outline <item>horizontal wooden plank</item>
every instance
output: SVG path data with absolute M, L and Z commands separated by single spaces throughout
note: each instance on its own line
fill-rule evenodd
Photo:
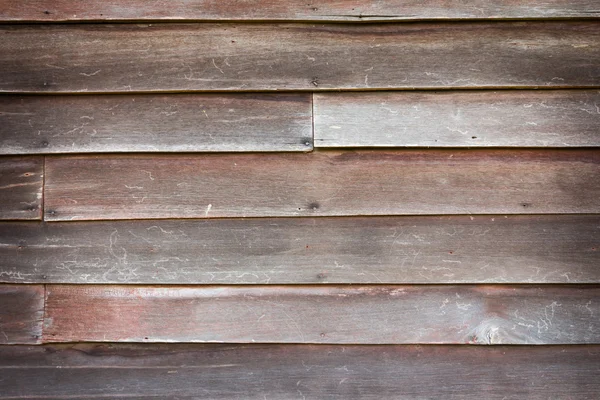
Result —
M 363 217 L 341 218 L 283 218 L 91 222 L 23 223 L 0 223 L 0 282 L 37 283 L 222 284 L 385 283 L 600 283 L 600 215 L 548 215 L 539 216 Z
M 41 285 L 0 285 L 0 344 L 32 344 L 41 342 L 42 330 L 42 324 L 44 313 L 44 287 Z M 4 380 L 0 377 L 0 381 Z
M 6 25 L 0 28 L 0 34 L 6 39 L 0 42 L 0 92 L 92 92 L 230 90 L 310 90 L 345 89 L 539 87 L 587 87 L 600 85 L 600 32 L 595 21 L 498 22 L 452 24 L 334 24 L 324 25 L 302 24 L 175 24 Z
M 9 0 L 0 0 L 0 21 L 34 22 L 95 21 L 192 20 L 212 21 L 231 20 L 292 20 L 315 21 L 395 21 L 441 19 L 478 19 L 587 18 L 600 16 L 597 0 L 580 0 L 576 2 L 563 0 L 517 2 L 509 0 L 499 0 L 492 3 L 484 0 L 465 2 L 456 0 L 446 1 L 431 1 L 357 0 L 305 2 L 294 0 L 277 1 L 249 0 L 234 3 L 202 0 L 176 0 L 166 3 L 150 4 L 141 0 L 120 1 L 116 0 L 88 0 L 84 4 L 71 0 L 39 0 L 29 1 L 23 4 L 17 4 Z
M 600 146 L 600 92 L 596 90 L 558 91 L 519 91 L 426 92 L 319 93 L 314 96 L 314 122 L 316 147 L 391 147 L 395 146 L 420 147 L 581 147 Z
M 48 285 L 43 341 L 50 342 L 93 341 L 136 342 L 325 343 L 394 344 L 468 343 L 473 344 L 589 344 L 600 343 L 600 323 L 598 319 L 600 286 L 594 285 L 570 286 L 372 286 L 163 286 Z
M 4 377 L 0 382 L 0 399 L 65 399 L 77 394 L 77 398 L 146 399 L 152 398 L 190 400 L 199 398 L 222 399 L 311 399 L 316 398 L 339 399 L 437 399 L 444 398 L 477 399 L 517 399 L 546 400 L 551 398 L 596 399 L 600 386 L 598 379 L 600 355 L 599 346 L 493 346 L 367 346 L 297 345 L 189 345 L 75 344 L 77 345 L 0 346 L 0 368 Z
M 171 155 L 123 155 L 50 157 L 46 160 L 45 217 L 49 220 L 245 217 L 429 214 L 489 214 L 598 213 L 600 208 L 600 150 L 486 150 L 364 151 L 325 151 L 309 153 Z
M 230 152 L 249 151 L 307 151 L 312 149 L 312 116 L 310 95 L 306 94 L 184 95 L 116 95 L 94 96 L 0 96 L 0 154 L 111 152 L 156 152 L 226 151 Z
M 0 219 L 11 220 L 28 220 L 41 219 L 42 215 L 42 202 L 44 161 L 42 157 L 0 157 Z

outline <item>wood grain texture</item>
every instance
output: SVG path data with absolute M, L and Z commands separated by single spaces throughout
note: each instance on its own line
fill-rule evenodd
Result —
M 28 220 L 41 219 L 42 215 L 43 170 L 44 166 L 43 157 L 2 157 L 0 160 L 0 219 L 11 220 Z
M 292 20 L 315 21 L 394 21 L 440 19 L 464 19 L 581 18 L 600 17 L 597 0 L 580 0 L 576 2 L 563 0 L 536 1 L 523 1 L 501 0 L 491 2 L 483 0 L 466 2 L 457 0 L 445 1 L 436 0 L 432 1 L 410 0 L 406 1 L 382 0 L 323 0 L 310 2 L 295 0 L 253 0 L 228 2 L 224 1 L 196 0 L 176 0 L 165 3 L 151 3 L 141 0 L 89 0 L 84 3 L 71 0 L 36 0 L 18 4 L 9 0 L 0 0 L 0 21 L 32 21 L 54 22 L 71 21 L 180 20 Z
M 453 343 L 486 344 L 592 344 L 600 342 L 599 302 L 600 286 L 594 285 L 548 287 L 544 286 L 265 286 L 150 286 L 46 285 L 46 314 L 43 340 L 49 342 L 95 341 L 136 342 L 323 343 L 390 344 L 448 344 Z
M 559 91 L 521 91 L 425 92 L 317 93 L 314 98 L 315 140 L 317 147 L 393 147 L 397 146 L 416 147 L 585 147 L 600 146 L 600 92 L 595 90 Z
M 50 157 L 46 160 L 45 219 L 52 220 L 245 217 L 431 214 L 529 214 L 552 213 L 599 213 L 600 207 L 600 150 L 430 150 L 364 151 L 325 151 L 309 153 L 170 155 L 126 155 Z
M 482 398 L 495 400 L 512 399 L 546 400 L 552 398 L 595 400 L 600 389 L 598 380 L 600 353 L 599 346 L 493 346 L 361 346 L 303 345 L 197 345 L 165 344 L 157 345 L 137 344 L 78 344 L 72 345 L 18 346 L 0 346 L 0 368 L 4 377 L 0 382 L 0 399 L 65 399 L 77 392 L 77 398 L 145 399 L 156 398 L 175 400 L 210 399 L 344 399 L 394 399 L 398 400 L 455 398 L 478 400 Z
M 263 94 L 219 95 L 116 95 L 94 96 L 15 96 L 9 95 L 0 97 L 0 154 L 110 152 L 156 152 L 226 151 L 230 152 L 251 151 L 307 151 L 312 149 L 312 115 L 310 94 Z
M 92 222 L 20 223 L 0 223 L 0 281 L 15 283 L 241 284 L 370 283 L 600 283 L 600 216 L 576 215 L 538 216 L 364 217 L 340 218 L 285 218 Z
M 0 345 L 7 344 L 33 344 L 41 342 L 42 332 L 42 323 L 44 315 L 44 287 L 40 285 L 0 285 Z
M 0 92 L 96 92 L 226 90 L 289 90 L 459 88 L 587 87 L 600 85 L 600 32 L 596 22 L 581 21 L 573 22 L 552 21 L 548 22 L 514 22 L 438 24 L 425 23 L 403 24 L 336 24 L 322 25 L 300 24 L 178 24 L 5 25 L 0 30 L 3 39 L 0 43 Z

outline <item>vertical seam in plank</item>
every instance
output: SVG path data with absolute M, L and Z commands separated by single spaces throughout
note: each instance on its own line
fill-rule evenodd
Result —
M 45 219 L 45 190 L 46 170 L 46 155 L 43 156 L 42 175 L 42 192 L 41 205 L 40 203 L 41 209 L 41 221 L 43 222 Z
M 315 142 L 315 121 L 314 102 L 314 92 L 311 92 L 311 115 L 312 143 L 312 147 L 311 151 L 314 151 L 316 147 Z
M 46 315 L 47 293 L 47 284 L 43 284 L 43 311 L 41 325 L 40 333 L 40 337 L 38 343 L 39 344 L 44 344 L 45 341 L 44 330 L 45 325 L 46 321 Z

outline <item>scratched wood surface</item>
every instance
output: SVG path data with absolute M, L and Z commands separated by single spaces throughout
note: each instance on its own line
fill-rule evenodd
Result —
M 43 167 L 43 161 L 42 157 L 0 157 L 0 219 L 11 220 L 26 220 L 41 219 L 42 215 Z
M 145 399 L 152 398 L 190 400 L 200 397 L 208 399 L 344 399 L 439 399 L 443 398 L 511 400 L 521 399 L 542 400 L 558 398 L 586 400 L 595 400 L 600 389 L 599 379 L 600 346 L 494 346 L 373 346 L 291 345 L 117 344 L 77 344 L 72 345 L 18 346 L 0 347 L 0 365 L 3 375 L 0 381 L 0 399 L 65 399 L 77 392 L 77 398 Z
M 5 25 L 0 28 L 0 71 L 0 92 L 93 92 L 231 90 L 282 90 L 457 88 L 589 87 L 600 85 L 600 32 L 595 21 L 531 21 L 525 22 L 423 23 L 403 24 L 211 24 L 155 24 Z
M 20 283 L 238 284 L 381 283 L 600 283 L 600 216 L 593 215 L 382 217 L 325 218 L 284 218 L 140 221 L 28 223 L 0 223 L 0 282 Z
M 396 146 L 417 147 L 583 147 L 600 146 L 600 91 L 591 90 L 519 91 L 417 92 L 316 93 L 314 98 L 315 140 L 317 147 L 392 147 Z
M 119 0 L 89 0 L 84 3 L 71 0 L 39 0 L 29 1 L 20 4 L 10 0 L 0 0 L 0 21 L 58 22 L 63 21 L 118 21 L 163 20 L 167 21 L 180 20 L 214 20 L 291 20 L 314 21 L 394 21 L 440 19 L 521 19 L 544 18 L 591 18 L 600 16 L 597 0 L 580 0 L 576 2 L 563 0 L 539 1 L 525 1 L 499 0 L 492 3 L 484 0 L 466 2 L 457 0 L 445 1 L 424 1 L 412 0 L 399 2 L 392 0 L 349 0 L 339 1 L 325 0 L 308 2 L 296 0 L 257 0 L 228 2 L 201 0 L 177 0 L 164 3 L 150 3 L 140 0 L 123 1 Z
M 95 341 L 122 342 L 154 342 L 307 343 L 406 344 L 600 344 L 600 321 L 597 317 L 600 307 L 596 300 L 600 293 L 600 285 L 566 286 L 471 286 L 467 285 L 403 286 L 191 286 L 47 285 L 43 340 L 49 342 Z
M 258 151 L 307 151 L 312 149 L 312 116 L 310 95 L 305 94 L 185 95 L 131 95 L 81 96 L 0 96 L 0 154 L 108 152 L 127 152 Z
M 595 213 L 600 212 L 600 152 L 596 150 L 424 150 L 364 151 L 325 151 L 310 153 L 170 155 L 124 155 L 48 157 L 46 161 L 45 218 L 49 220 L 80 220 L 103 219 L 309 216 L 424 214 L 490 214 Z
M 33 344 L 41 342 L 42 332 L 42 321 L 44 314 L 44 287 L 41 285 L 0 285 L 0 345 L 11 344 Z M 0 377 L 0 381 L 4 380 Z

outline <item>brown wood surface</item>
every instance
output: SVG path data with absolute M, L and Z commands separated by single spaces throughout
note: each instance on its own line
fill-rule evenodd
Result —
M 317 147 L 392 147 L 396 146 L 421 147 L 583 147 L 600 146 L 600 91 L 591 90 L 519 91 L 415 92 L 324 93 L 314 94 L 315 142 Z
M 0 157 L 0 219 L 11 220 L 26 220 L 41 219 L 42 215 L 43 170 L 44 166 L 42 157 Z
M 32 344 L 41 342 L 42 332 L 42 322 L 44 315 L 44 287 L 41 285 L 0 285 L 0 345 L 7 344 Z M 3 376 L 0 372 L 0 382 Z M 0 276 L 4 273 L 0 271 Z
M 595 400 L 600 389 L 600 346 L 493 346 L 393 346 L 265 345 L 77 344 L 76 345 L 0 346 L 0 399 L 54 399 L 79 398 L 144 399 L 155 398 L 176 400 L 211 399 L 359 399 L 451 399 L 532 400 L 563 399 Z
M 589 344 L 600 343 L 599 303 L 600 285 L 564 286 L 362 286 L 158 286 L 46 285 L 46 311 L 43 340 L 49 342 L 93 341 L 118 342 L 145 342 L 320 343 L 397 344 Z
M 117 95 L 95 96 L 0 96 L 0 154 L 110 152 L 156 152 L 226 151 L 230 152 L 251 151 L 307 151 L 312 149 L 312 117 L 310 94 L 259 94 L 231 95 L 212 94 L 208 95 Z
M 596 213 L 600 211 L 600 152 L 596 150 L 427 150 L 365 151 L 325 151 L 310 153 L 171 155 L 128 155 L 48 157 L 46 161 L 45 218 L 49 220 L 240 217 L 429 214 L 491 214 Z
M 479 19 L 588 18 L 600 16 L 599 6 L 597 0 L 582 0 L 574 1 L 558 0 L 542 1 L 538 0 L 526 1 L 500 0 L 492 2 L 480 0 L 466 2 L 458 0 L 445 1 L 435 0 L 431 1 L 413 0 L 404 1 L 384 0 L 323 0 L 310 2 L 295 0 L 256 0 L 242 1 L 176 0 L 163 3 L 151 3 L 141 0 L 90 0 L 83 2 L 68 0 L 36 0 L 18 3 L 10 0 L 0 0 L 0 21 L 36 21 L 47 22 L 70 21 L 180 20 L 292 20 L 315 21 L 393 21 L 439 19 Z
M 0 56 L 0 92 L 96 92 L 226 90 L 268 90 L 387 89 L 398 88 L 587 87 L 600 85 L 600 30 L 596 21 L 548 21 L 544 22 L 510 22 L 382 24 L 179 24 L 161 24 L 7 25 L 1 27 Z
M 370 283 L 600 283 L 600 216 L 582 215 L 519 216 L 383 217 L 319 218 L 278 218 L 144 221 L 27 223 L 0 223 L 0 282 L 24 283 L 237 284 Z

